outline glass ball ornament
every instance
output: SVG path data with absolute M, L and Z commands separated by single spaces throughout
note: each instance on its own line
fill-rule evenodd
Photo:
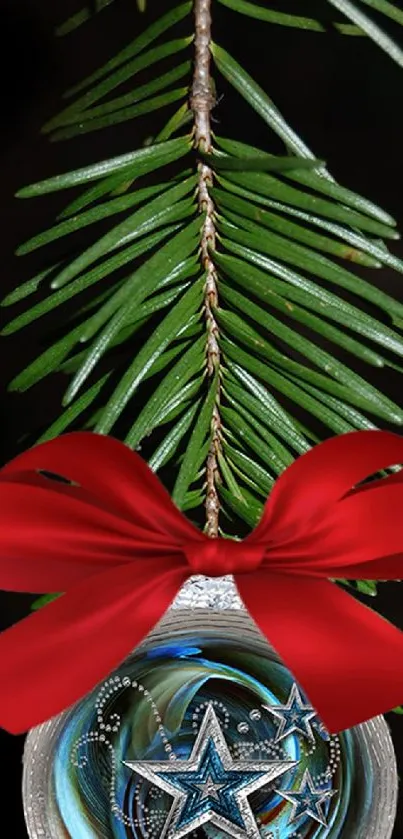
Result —
M 180 593 L 173 606 L 147 638 L 115 672 L 84 699 L 54 719 L 32 730 L 27 736 L 24 754 L 23 795 L 25 818 L 30 839 L 209 839 L 386 839 L 391 839 L 397 805 L 397 773 L 393 747 L 387 724 L 381 716 L 336 736 L 329 735 L 301 690 L 242 606 L 231 578 L 216 579 L 192 578 Z

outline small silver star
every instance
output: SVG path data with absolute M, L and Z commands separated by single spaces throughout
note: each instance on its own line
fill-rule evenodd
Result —
M 268 784 L 295 766 L 297 761 L 286 760 L 258 761 L 234 761 L 212 705 L 208 705 L 191 753 L 187 760 L 163 761 L 123 761 L 123 763 L 139 775 L 173 797 L 173 802 L 159 839 L 180 839 L 208 822 L 225 832 L 235 839 L 261 839 L 259 829 L 248 800 L 250 794 Z
M 292 687 L 286 704 L 273 706 L 264 705 L 262 706 L 280 721 L 274 742 L 278 742 L 294 732 L 312 741 L 315 739 L 310 721 L 316 716 L 316 711 L 312 706 L 303 704 L 300 692 L 295 682 Z
M 219 784 L 214 782 L 214 780 L 211 774 L 209 774 L 206 779 L 205 783 L 197 783 L 193 785 L 200 790 L 201 795 L 201 799 L 208 797 L 218 800 L 218 791 L 224 787 L 225 785 L 221 783 Z
M 293 809 L 290 817 L 288 821 L 289 824 L 300 819 L 304 816 L 309 816 L 326 828 L 328 825 L 321 805 L 335 794 L 337 790 L 328 790 L 324 791 L 319 788 L 315 788 L 312 777 L 308 769 L 306 769 L 303 776 L 299 789 L 286 791 L 278 789 L 277 793 L 289 802 L 293 804 Z

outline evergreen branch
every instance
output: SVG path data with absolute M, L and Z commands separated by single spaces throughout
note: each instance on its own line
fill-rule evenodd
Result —
M 207 534 L 222 535 L 221 514 L 235 531 L 239 519 L 249 526 L 255 524 L 274 481 L 293 459 L 328 434 L 375 427 L 375 420 L 403 424 L 403 410 L 355 370 L 349 359 L 358 358 L 371 367 L 401 369 L 394 359 L 403 355 L 403 304 L 357 274 L 356 265 L 373 270 L 384 264 L 403 274 L 403 261 L 389 251 L 384 241 L 398 238 L 394 218 L 371 201 L 335 182 L 322 163 L 297 135 L 264 91 L 235 59 L 211 41 L 211 0 L 194 0 L 167 11 L 114 57 L 67 93 L 68 105 L 44 127 L 56 139 L 117 124 L 155 110 L 164 116 L 154 135 L 139 149 L 23 188 L 18 195 L 28 197 L 81 186 L 48 229 L 30 238 L 17 252 L 22 255 L 53 242 L 70 242 L 78 230 L 89 236 L 82 251 L 71 250 L 4 298 L 4 307 L 39 294 L 2 332 L 12 333 L 70 301 L 78 301 L 63 333 L 11 382 L 11 389 L 24 390 L 54 371 L 70 377 L 61 413 L 39 439 L 47 439 L 73 426 L 117 435 L 133 448 L 143 448 L 153 470 L 174 465 L 173 497 L 183 511 L 205 506 Z M 211 55 L 218 70 L 284 143 L 286 155 L 274 155 L 233 138 L 213 137 L 210 114 L 216 103 L 210 67 Z M 321 31 L 310 19 L 284 15 L 248 0 L 221 0 L 222 5 L 259 20 Z M 170 29 L 188 17 L 193 4 L 194 30 L 188 37 L 171 37 Z M 376 11 L 393 16 L 388 0 L 366 0 Z M 166 118 L 162 109 L 178 98 L 184 101 Z M 194 41 L 193 76 L 187 55 L 181 56 Z M 325 25 L 333 13 L 330 3 L 323 2 Z M 137 74 L 146 69 L 148 79 L 136 86 Z M 354 25 L 338 29 L 353 34 Z

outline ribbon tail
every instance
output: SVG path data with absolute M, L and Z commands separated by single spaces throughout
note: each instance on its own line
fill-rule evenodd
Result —
M 403 633 L 391 624 L 330 581 L 294 575 L 289 576 L 262 570 L 252 575 L 238 575 L 236 580 L 240 594 L 250 614 L 302 688 L 330 733 L 336 733 L 390 710 L 403 701 Z
M 186 571 L 179 559 L 167 567 L 166 561 L 145 559 L 113 568 L 81 581 L 68 592 L 39 611 L 6 630 L 0 637 L 1 682 L 0 697 L 0 726 L 14 734 L 19 734 L 53 717 L 83 697 L 105 678 L 136 647 L 163 615 L 187 577 Z

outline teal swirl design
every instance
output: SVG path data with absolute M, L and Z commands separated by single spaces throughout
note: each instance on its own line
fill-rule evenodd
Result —
M 297 764 L 267 786 L 252 793 L 248 799 L 262 839 L 350 839 L 358 833 L 358 826 L 368 817 L 373 791 L 372 770 L 351 731 L 331 739 L 315 715 L 300 715 L 296 729 L 290 712 L 286 724 L 281 722 L 281 709 L 286 706 L 293 688 L 293 677 L 269 649 L 255 648 L 253 640 L 211 630 L 199 632 L 182 629 L 172 632 L 164 641 L 152 640 L 112 675 L 104 684 L 66 714 L 55 745 L 49 807 L 59 827 L 60 839 L 160 839 L 173 801 L 168 794 L 131 770 L 123 761 L 183 761 L 189 758 L 206 709 L 212 704 L 234 761 L 256 761 L 291 760 Z M 224 833 L 209 822 L 192 833 L 193 839 L 224 839 Z M 303 803 L 301 789 L 308 770 L 318 807 Z M 305 708 L 307 700 L 300 691 L 299 697 Z

